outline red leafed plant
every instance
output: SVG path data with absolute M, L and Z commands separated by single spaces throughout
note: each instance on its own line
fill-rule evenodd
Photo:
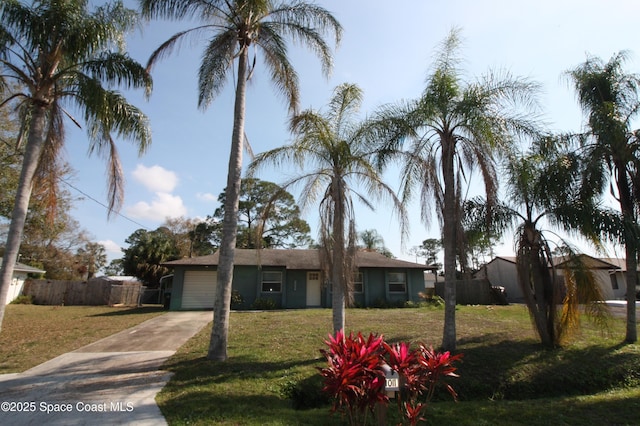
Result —
M 367 340 L 359 333 L 354 337 L 352 333 L 347 337 L 340 331 L 325 342 L 329 348 L 321 351 L 328 361 L 328 368 L 318 369 L 325 379 L 323 390 L 334 397 L 333 411 L 341 411 L 348 415 L 350 424 L 366 424 L 366 415 L 379 403 L 388 404 L 389 400 L 384 391 L 384 374 L 383 365 L 387 364 L 391 369 L 399 373 L 401 392 L 397 395 L 398 410 L 410 425 L 416 425 L 419 421 L 424 420 L 423 414 L 434 395 L 437 385 L 447 377 L 458 377 L 453 363 L 462 359 L 462 354 L 452 355 L 448 352 L 439 353 L 421 343 L 417 349 L 411 350 L 409 344 L 403 342 L 391 345 L 384 342 L 383 337 L 371 334 Z M 447 389 L 456 400 L 458 395 L 450 385 L 446 384 Z
M 401 378 L 402 391 L 398 400 L 399 410 L 411 425 L 416 425 L 421 420 L 426 420 L 422 416 L 433 396 L 438 383 L 446 377 L 458 377 L 453 363 L 461 359 L 462 354 L 451 356 L 450 352 L 437 353 L 433 349 L 422 344 L 415 350 L 411 351 L 408 344 L 402 343 L 391 345 L 383 343 L 390 367 L 397 372 Z M 456 400 L 458 395 L 450 385 L 446 384 L 447 389 Z
M 428 348 L 421 344 L 419 347 L 418 363 L 421 365 L 423 373 L 426 377 L 426 392 L 427 401 L 431 400 L 434 394 L 437 384 L 446 377 L 459 377 L 455 372 L 457 368 L 453 366 L 453 363 L 461 359 L 463 355 L 459 354 L 452 356 L 449 351 L 438 353 L 433 350 L 433 346 Z M 457 394 L 448 382 L 445 387 L 455 400 L 457 400 Z
M 348 337 L 344 335 L 343 331 L 338 331 L 334 337 L 330 335 L 329 340 L 325 341 L 329 349 L 320 351 L 327 359 L 328 367 L 320 369 L 321 375 L 325 378 L 323 390 L 334 397 L 332 412 L 341 411 L 348 416 L 350 424 L 365 424 L 367 413 L 373 410 L 376 403 L 387 403 L 388 399 L 383 391 L 385 382 L 382 367 L 384 361 L 382 344 L 384 337 L 371 334 L 366 340 L 360 332 L 354 337 L 352 332 Z

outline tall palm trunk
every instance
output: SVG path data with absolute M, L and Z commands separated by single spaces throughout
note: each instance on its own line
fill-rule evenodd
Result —
M 638 243 L 636 240 L 634 229 L 636 222 L 634 213 L 632 196 L 629 189 L 630 187 L 625 170 L 624 164 L 616 164 L 619 200 L 625 228 L 626 281 L 626 286 L 627 316 L 625 341 L 629 343 L 635 343 L 637 339 L 636 297 L 636 287 L 638 279 L 637 267 Z
M 25 150 L 20 177 L 13 209 L 2 266 L 0 270 L 0 331 L 4 316 L 8 293 L 19 252 L 33 185 L 33 180 L 43 148 L 45 139 L 46 118 L 47 106 L 38 105 L 33 108 L 28 140 Z
M 552 347 L 556 344 L 555 333 L 555 320 L 556 312 L 553 294 L 553 275 L 549 271 L 549 263 L 545 254 L 546 250 L 540 246 L 540 237 L 533 224 L 529 221 L 525 226 L 520 246 L 517 252 L 516 262 L 518 279 L 525 301 L 542 344 L 547 347 Z
M 444 293 L 445 307 L 444 326 L 442 348 L 448 351 L 454 351 L 456 347 L 456 322 L 455 318 L 456 300 L 456 249 L 457 233 L 455 183 L 454 161 L 455 141 L 451 140 L 443 140 L 442 147 L 442 168 L 444 188 L 443 227 L 444 266 L 445 274 Z
M 345 240 L 344 233 L 345 209 L 344 190 L 341 186 L 340 182 L 334 182 L 332 190 L 334 194 L 335 203 L 332 232 L 333 245 L 331 254 L 332 258 L 332 315 L 334 334 L 338 331 L 343 330 L 345 325 L 345 290 L 345 278 L 342 273 L 344 269 L 341 265 L 345 262 Z
M 226 189 L 225 210 L 223 222 L 223 234 L 219 252 L 216 295 L 214 306 L 214 319 L 207 359 L 218 361 L 225 361 L 227 357 L 228 332 L 236 240 L 241 180 L 245 114 L 245 100 L 247 80 L 248 47 L 244 47 L 241 51 L 239 57 L 237 83 L 234 111 L 234 123 Z

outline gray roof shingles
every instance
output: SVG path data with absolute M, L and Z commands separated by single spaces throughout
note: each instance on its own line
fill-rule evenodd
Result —
M 18 272 L 35 273 L 45 273 L 46 271 L 17 262 L 16 262 L 14 267 L 14 271 Z M 2 264 L 3 260 L 4 259 L 0 258 L 0 267 Z
M 247 266 L 259 264 L 263 266 L 278 266 L 293 270 L 313 270 L 320 269 L 320 255 L 319 250 L 311 249 L 264 249 L 260 250 L 248 249 L 235 249 L 234 264 Z M 356 257 L 356 267 L 381 268 L 397 268 L 426 270 L 430 268 L 426 265 L 395 259 L 389 258 L 377 252 L 358 251 Z M 163 265 L 171 267 L 180 266 L 216 266 L 218 262 L 218 252 L 212 255 L 181 259 L 163 263 Z

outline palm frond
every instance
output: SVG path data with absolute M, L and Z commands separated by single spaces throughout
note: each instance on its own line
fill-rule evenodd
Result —
M 172 36 L 164 42 L 157 48 L 154 50 L 147 61 L 146 68 L 149 72 L 157 62 L 171 55 L 175 51 L 179 49 L 186 40 L 196 37 L 208 32 L 213 26 L 208 24 L 185 30 L 180 31 Z
M 262 49 L 265 63 L 270 72 L 270 76 L 272 81 L 276 86 L 278 90 L 285 98 L 290 112 L 296 113 L 299 106 L 299 78 L 288 58 L 288 49 L 282 34 L 276 31 L 266 22 L 261 28 L 261 34 L 257 43 Z
M 58 191 L 59 187 L 57 179 L 63 164 L 62 154 L 65 137 L 64 116 L 59 102 L 54 102 L 49 112 L 48 125 L 45 142 L 37 166 L 36 172 L 34 178 L 34 185 L 39 193 L 44 204 L 46 221 L 53 225 L 57 212 Z
M 198 86 L 199 90 L 198 103 L 200 108 L 206 109 L 210 104 L 220 93 L 225 86 L 228 71 L 232 67 L 237 43 L 236 35 L 231 31 L 227 31 L 216 34 L 209 42 L 203 56 L 199 70 L 199 81 Z
M 87 74 L 109 86 L 116 86 L 131 89 L 143 88 L 148 97 L 152 89 L 152 79 L 147 70 L 136 61 L 125 54 L 110 52 L 105 52 L 95 56 L 82 64 L 82 70 Z M 66 70 L 61 71 L 66 73 Z
M 321 60 L 323 72 L 327 77 L 330 73 L 333 61 L 331 52 L 327 44 L 324 40 L 324 36 L 333 35 L 336 47 L 340 44 L 343 30 L 341 25 L 335 17 L 327 10 L 315 4 L 302 1 L 283 2 L 272 9 L 269 14 L 267 23 L 273 23 L 279 26 L 284 33 L 292 36 L 295 41 L 310 48 Z
M 196 0 L 141 0 L 139 3 L 142 16 L 148 19 L 170 19 L 174 20 L 189 19 L 201 19 L 209 17 L 216 14 L 223 15 L 225 10 L 230 6 L 228 0 L 212 0 L 208 1 Z

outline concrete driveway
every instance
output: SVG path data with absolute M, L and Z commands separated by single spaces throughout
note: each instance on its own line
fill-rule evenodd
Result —
M 0 375 L 0 425 L 9 425 L 167 425 L 155 401 L 155 397 L 172 375 L 160 369 L 165 360 L 174 354 L 176 350 L 212 320 L 212 311 L 193 312 L 170 312 L 76 350 L 53 359 L 22 373 Z

